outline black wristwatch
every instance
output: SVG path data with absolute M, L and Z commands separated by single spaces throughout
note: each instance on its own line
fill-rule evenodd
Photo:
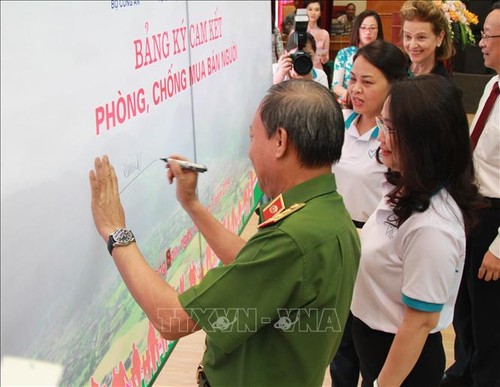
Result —
M 131 230 L 122 228 L 117 228 L 109 237 L 107 245 L 109 253 L 111 255 L 114 247 L 119 246 L 125 246 L 130 244 L 135 241 L 135 237 Z

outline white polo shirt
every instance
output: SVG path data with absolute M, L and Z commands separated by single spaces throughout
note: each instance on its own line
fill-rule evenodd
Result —
M 452 322 L 454 306 L 463 270 L 465 255 L 465 234 L 462 213 L 453 199 L 444 188 L 433 196 L 428 209 L 421 213 L 415 212 L 398 228 L 386 223 L 394 215 L 384 196 L 394 187 L 387 182 L 383 182 L 384 197 L 361 231 L 361 239 L 362 253 L 356 281 L 351 309 L 353 314 L 373 329 L 396 334 L 402 322 L 404 314 L 404 304 L 419 311 L 440 312 L 439 322 L 432 333 L 442 330 Z
M 344 109 L 343 111 L 346 129 L 341 158 L 338 163 L 332 165 L 332 170 L 335 174 L 338 192 L 343 196 L 345 205 L 353 220 L 361 222 L 365 222 L 375 209 L 382 198 L 381 184 L 384 179 L 384 174 L 388 168 L 377 162 L 375 155 L 380 143 L 378 140 L 378 134 L 379 128 L 376 126 L 367 132 L 360 136 L 356 125 L 360 115 L 352 110 Z

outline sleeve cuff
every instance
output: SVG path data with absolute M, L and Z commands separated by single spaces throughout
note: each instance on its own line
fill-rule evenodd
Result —
M 416 310 L 426 312 L 438 312 L 442 311 L 444 304 L 440 304 L 432 303 L 427 302 L 418 300 L 408 297 L 404 294 L 402 294 L 402 302 L 409 307 Z
M 226 328 L 217 326 L 219 320 L 216 308 L 206 308 L 199 303 L 195 290 L 197 286 L 193 286 L 178 296 L 181 304 L 186 312 L 196 324 L 202 328 L 206 335 L 210 337 L 216 345 L 226 353 L 230 353 L 240 344 L 231 331 L 227 331 Z
M 490 244 L 489 250 L 492 254 L 496 256 L 497 259 L 500 259 L 500 235 L 499 236 L 498 234 L 491 245 Z M 500 234 L 500 226 L 498 230 L 499 232 L 499 234 Z

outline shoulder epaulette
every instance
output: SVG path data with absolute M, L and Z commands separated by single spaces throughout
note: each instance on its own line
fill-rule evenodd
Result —
M 296 203 L 289 207 L 290 208 L 285 209 L 259 224 L 257 228 L 263 228 L 269 225 L 274 224 L 286 217 L 299 210 L 305 206 L 305 203 Z

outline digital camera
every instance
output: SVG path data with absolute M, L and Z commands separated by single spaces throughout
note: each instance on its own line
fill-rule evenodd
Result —
M 300 75 L 304 75 L 309 74 L 313 67 L 312 57 L 307 53 L 303 51 L 306 45 L 307 39 L 307 32 L 308 18 L 306 9 L 297 9 L 294 22 L 294 43 L 297 47 L 297 51 L 291 55 L 293 63 L 293 68 L 296 73 Z

